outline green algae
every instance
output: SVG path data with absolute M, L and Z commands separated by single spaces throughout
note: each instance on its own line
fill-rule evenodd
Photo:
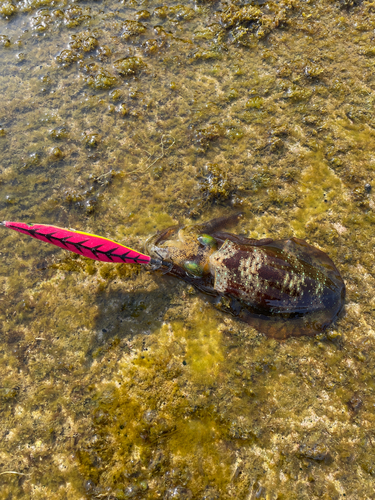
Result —
M 300 205 L 293 222 L 293 226 L 297 236 L 302 237 L 306 237 L 305 230 L 307 224 L 313 219 L 329 211 L 332 202 L 336 203 L 341 206 L 341 209 L 350 209 L 350 205 L 346 208 L 347 203 L 343 194 L 343 188 L 341 180 L 327 164 L 321 151 L 317 151 L 308 154 L 306 158 L 310 165 L 303 173 L 300 180 L 301 190 L 300 189 L 301 197 Z M 319 183 L 315 181 L 321 179 Z
M 141 58 L 135 57 L 129 57 L 125 58 L 115 61 L 113 65 L 121 76 L 125 76 L 127 77 L 136 75 L 144 66 L 144 63 Z
M 170 477 L 167 483 L 175 483 L 171 489 L 184 487 L 196 494 L 210 482 L 215 481 L 218 486 L 225 485 L 230 475 L 228 464 L 220 463 L 221 443 L 212 441 L 214 435 L 224 435 L 229 432 L 216 416 L 212 408 L 205 409 L 201 402 L 198 409 L 191 407 L 187 389 L 182 387 L 179 381 L 184 372 L 190 372 L 196 384 L 201 387 L 203 399 L 208 398 L 207 384 L 214 384 L 219 372 L 218 365 L 224 360 L 219 345 L 220 334 L 216 330 L 216 322 L 212 320 L 201 327 L 202 315 L 198 313 L 195 322 L 200 335 L 193 338 L 188 334 L 183 324 L 176 322 L 163 326 L 157 334 L 158 342 L 148 343 L 140 354 L 134 357 L 126 356 L 119 362 L 115 379 L 95 395 L 96 407 L 92 422 L 99 439 L 94 445 L 85 444 L 87 451 L 80 454 L 79 460 L 81 469 L 86 477 L 96 478 L 98 473 L 93 454 L 101 458 L 111 456 L 111 461 L 117 464 L 109 479 L 112 484 L 117 485 L 116 496 L 121 490 L 125 496 L 132 487 L 140 493 L 144 483 L 152 490 L 151 484 L 167 472 Z M 133 384 L 136 379 L 139 386 L 144 387 L 144 396 L 139 402 L 129 397 L 129 384 Z M 198 483 L 192 481 L 191 465 L 198 457 L 203 475 Z M 110 435 L 117 441 L 116 449 L 108 450 L 100 443 L 100 439 L 107 439 Z M 211 339 L 206 345 L 209 351 L 202 354 L 200 338 Z M 148 390 L 149 383 L 158 379 L 158 390 Z M 129 467 L 135 454 L 137 459 L 129 479 Z M 167 417 L 161 408 L 167 404 L 172 413 Z M 152 498 L 155 492 L 142 492 L 145 498 Z M 175 341 L 179 346 L 177 354 L 173 345 Z M 195 332 L 190 325 L 190 331 Z
M 1 246 L 0 278 L 1 470 L 21 473 L 0 475 L 1 498 L 299 498 L 372 498 L 374 467 L 374 269 L 374 80 L 372 3 L 348 2 L 268 2 L 262 5 L 213 2 L 185 3 L 77 2 L 73 5 L 45 0 L 0 2 L 1 101 L 0 106 L 0 219 L 43 222 L 95 232 L 142 250 L 145 240 L 158 230 L 239 210 L 246 212 L 236 231 L 254 238 L 299 236 L 324 249 L 334 260 L 347 283 L 348 301 L 345 314 L 327 333 L 314 339 L 291 339 L 279 345 L 216 310 L 191 288 L 133 266 L 112 266 L 70 256 L 21 235 L 4 233 Z

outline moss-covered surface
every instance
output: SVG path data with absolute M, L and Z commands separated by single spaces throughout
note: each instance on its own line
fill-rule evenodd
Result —
M 43 222 L 95 232 L 142 249 L 145 240 L 157 230 L 173 224 L 206 220 L 239 209 L 246 213 L 237 231 L 255 238 L 299 236 L 330 254 L 348 284 L 346 314 L 323 336 L 276 342 L 212 308 L 203 295 L 167 277 L 152 275 L 136 266 L 111 266 L 81 259 L 12 232 L 1 233 L 0 288 L 0 498 L 65 499 L 101 498 L 170 499 L 374 499 L 375 453 L 375 296 L 374 265 L 375 88 L 373 35 L 375 6 L 371 2 L 286 0 L 278 3 L 212 2 L 98 1 L 69 3 L 48 0 L 0 1 L 0 219 Z

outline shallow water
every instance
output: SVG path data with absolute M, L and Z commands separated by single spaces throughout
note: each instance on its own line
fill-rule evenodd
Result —
M 98 498 L 175 499 L 374 499 L 375 421 L 374 225 L 375 154 L 373 4 L 328 1 L 267 3 L 251 8 L 240 2 L 161 3 L 151 2 L 54 2 L 47 0 L 0 2 L 0 51 L 0 219 L 48 223 L 93 232 L 141 249 L 149 236 L 172 224 L 200 221 L 241 210 L 246 214 L 235 231 L 253 238 L 298 236 L 326 251 L 338 266 L 347 286 L 346 312 L 324 335 L 278 342 L 212 308 L 203 296 L 171 278 L 150 274 L 137 267 L 95 263 L 5 230 L 1 234 L 0 358 L 1 388 L 0 498 L 67 499 Z M 136 57 L 129 66 L 120 61 L 127 56 Z

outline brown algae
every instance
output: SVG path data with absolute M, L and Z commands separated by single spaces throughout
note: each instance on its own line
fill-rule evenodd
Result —
M 250 239 L 300 237 L 328 254 L 339 268 L 347 287 L 346 315 L 319 337 L 276 341 L 215 310 L 184 284 L 130 269 L 89 262 L 29 240 L 27 245 L 15 234 L 2 234 L 0 269 L 1 426 L 0 467 L 0 481 L 1 498 L 65 499 L 98 498 L 187 498 L 351 499 L 372 498 L 374 474 L 374 331 L 374 180 L 375 176 L 373 6 L 370 2 L 335 1 L 262 3 L 214 2 L 77 2 L 1 1 L 0 6 L 1 101 L 0 106 L 0 220 L 34 221 L 84 229 L 138 247 L 160 228 L 195 223 L 237 210 L 246 212 L 237 231 Z M 175 145 L 161 154 L 161 137 L 173 136 Z

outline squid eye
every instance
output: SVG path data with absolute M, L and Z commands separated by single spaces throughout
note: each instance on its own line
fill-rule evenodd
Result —
M 204 246 L 208 246 L 214 249 L 218 248 L 217 247 L 217 242 L 213 237 L 206 234 L 204 234 L 197 237 L 198 241 Z
M 200 265 L 193 261 L 185 261 L 183 265 L 184 268 L 188 273 L 194 275 L 192 276 L 201 277 L 203 274 L 203 269 Z

